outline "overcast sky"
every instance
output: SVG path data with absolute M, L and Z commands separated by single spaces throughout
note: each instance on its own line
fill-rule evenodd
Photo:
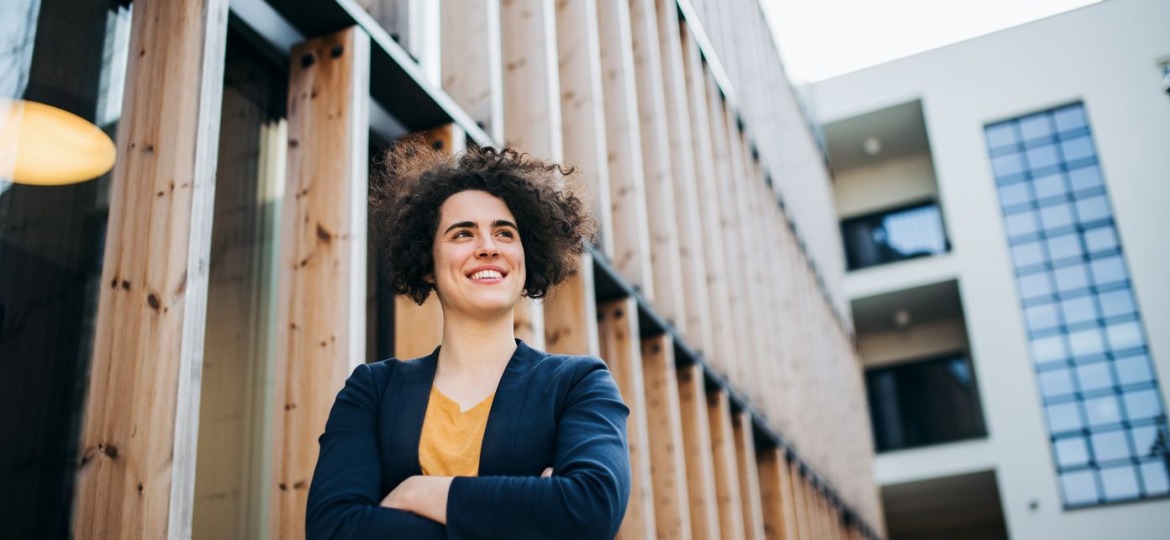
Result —
M 981 35 L 1094 3 L 1101 0 L 760 0 L 773 28 L 787 72 L 793 83 L 813 82 Z

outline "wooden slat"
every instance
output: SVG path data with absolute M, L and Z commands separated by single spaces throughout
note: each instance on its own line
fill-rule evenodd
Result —
M 74 531 L 78 537 L 154 538 L 190 536 L 191 530 L 208 263 L 228 8 L 226 0 L 134 3 L 126 89 L 117 137 L 118 165 L 114 168 L 93 353 L 77 483 Z
M 670 337 L 666 334 L 642 339 L 642 353 L 647 401 L 647 415 L 649 436 L 657 534 L 658 539 L 692 539 L 685 453 L 673 343 Z
M 430 354 L 442 342 L 443 322 L 443 313 L 437 294 L 431 294 L 421 306 L 406 296 L 395 296 L 394 337 L 394 357 L 401 359 L 412 359 Z M 455 153 L 464 149 L 466 144 L 464 131 L 454 124 L 447 124 L 418 134 L 434 148 L 449 153 Z
M 620 274 L 647 298 L 653 300 L 655 295 L 651 265 L 650 242 L 643 160 L 633 59 L 628 0 L 598 0 L 600 51 L 603 97 L 606 120 L 606 132 L 614 237 L 613 264 Z
M 607 146 L 596 0 L 579 0 L 570 2 L 558 2 L 556 8 L 561 100 L 564 130 L 564 160 L 579 170 L 579 177 L 584 180 L 593 210 L 600 224 L 597 240 L 606 259 L 614 259 L 614 227 L 610 194 L 609 168 L 607 162 Z
M 359 29 L 352 28 L 294 45 L 290 58 L 288 183 L 282 214 L 280 298 L 277 310 L 276 399 L 271 520 L 272 535 L 295 539 L 304 535 L 304 515 L 309 485 L 318 453 L 318 441 L 334 398 L 357 363 L 364 361 L 367 167 L 369 37 Z
M 680 241 L 674 202 L 674 189 L 675 175 L 670 153 L 661 53 L 658 35 L 658 26 L 654 0 L 628 0 L 629 9 L 640 138 L 647 207 L 647 216 L 650 238 L 650 262 L 654 283 L 654 305 L 659 314 L 681 332 L 686 333 L 685 300 L 680 265 Z
M 551 353 L 562 354 L 600 356 L 600 348 L 597 311 L 595 301 L 593 263 L 592 256 L 587 253 L 581 257 L 579 272 L 553 289 L 544 301 L 545 331 L 546 350 Z
M 494 0 L 471 2 L 440 2 L 441 18 L 440 36 L 441 40 L 441 86 L 494 140 L 504 141 L 503 109 L 504 105 L 500 25 L 500 3 Z
M 564 153 L 555 15 L 553 0 L 512 0 L 501 3 L 500 17 L 502 42 L 504 105 L 504 139 L 507 145 L 541 158 L 559 162 L 564 158 Z M 526 299 L 517 306 L 515 317 L 515 335 L 536 348 L 543 349 L 545 333 L 543 311 L 540 305 Z
M 735 443 L 743 517 L 746 538 L 750 540 L 764 540 L 764 520 L 760 482 L 750 414 L 744 410 L 733 414 L 733 432 Z
M 625 517 L 616 537 L 622 539 L 637 539 L 654 537 L 656 524 L 653 486 L 651 474 L 646 395 L 642 367 L 636 303 L 631 297 L 607 302 L 597 306 L 602 355 L 613 374 L 623 398 L 630 411 L 627 425 L 632 474 L 631 493 Z
M 790 485 L 791 489 L 797 535 L 802 540 L 808 540 L 814 538 L 810 529 L 810 525 L 806 508 L 806 500 L 807 496 L 804 487 L 804 480 L 803 476 L 799 474 L 799 470 L 795 462 L 788 461 L 787 465 L 791 481 Z
M 684 73 L 687 86 L 693 137 L 690 148 L 695 160 L 698 189 L 699 212 L 698 217 L 702 224 L 702 239 L 707 277 L 704 289 L 708 295 L 711 312 L 711 328 L 714 350 L 708 351 L 708 360 L 714 370 L 726 376 L 729 371 L 729 364 L 736 356 L 738 351 L 733 329 L 733 322 L 729 303 L 725 248 L 719 227 L 720 219 L 717 190 L 717 175 L 711 153 L 711 127 L 708 112 L 707 87 L 698 47 L 685 26 L 680 24 L 680 35 L 684 57 Z
M 711 437 L 702 366 L 696 364 L 677 369 L 680 408 L 684 439 L 689 503 L 693 537 L 697 540 L 716 540 L 720 538 L 720 529 L 713 456 L 711 448 Z
M 786 459 L 781 449 L 773 448 L 758 454 L 759 474 L 765 537 L 769 540 L 797 540 L 797 534 L 790 477 Z
M 739 477 L 729 397 L 725 390 L 717 388 L 707 392 L 708 419 L 710 423 L 712 452 L 715 475 L 721 537 L 738 539 L 745 538 L 745 527 L 743 516 L 741 493 L 739 487 Z
M 699 208 L 695 161 L 691 147 L 693 139 L 683 61 L 677 6 L 675 0 L 656 0 L 660 48 L 662 55 L 668 141 L 674 176 L 672 180 L 678 231 L 680 236 L 679 251 L 683 288 L 690 293 L 685 301 L 685 337 L 691 346 L 709 357 L 714 351 L 708 295 L 698 292 L 706 290 L 706 270 L 702 226 Z

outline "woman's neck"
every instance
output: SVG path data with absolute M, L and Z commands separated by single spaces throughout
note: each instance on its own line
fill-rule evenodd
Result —
M 439 374 L 442 378 L 489 377 L 498 376 L 506 366 L 517 346 L 514 337 L 514 318 L 510 310 L 507 315 L 486 321 L 444 314 L 443 333 L 438 366 Z

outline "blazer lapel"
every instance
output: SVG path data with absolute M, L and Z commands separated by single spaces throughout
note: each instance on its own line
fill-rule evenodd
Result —
M 402 362 L 398 364 L 389 384 L 384 402 L 383 417 L 390 422 L 381 430 L 387 436 L 383 443 L 387 479 L 395 485 L 411 475 L 421 475 L 418 452 L 422 428 L 437 365 L 438 348 L 429 355 L 409 362 Z
M 488 419 L 481 447 L 479 476 L 491 476 L 515 474 L 516 456 L 515 440 L 517 433 L 517 428 L 527 395 L 527 383 L 529 371 L 542 353 L 531 348 L 522 341 L 517 340 L 517 348 L 505 369 L 497 388 Z

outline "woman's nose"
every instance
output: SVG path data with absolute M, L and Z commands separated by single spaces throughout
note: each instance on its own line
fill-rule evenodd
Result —
M 476 252 L 476 257 L 493 257 L 498 255 L 498 249 L 493 238 L 489 235 L 485 235 Z

